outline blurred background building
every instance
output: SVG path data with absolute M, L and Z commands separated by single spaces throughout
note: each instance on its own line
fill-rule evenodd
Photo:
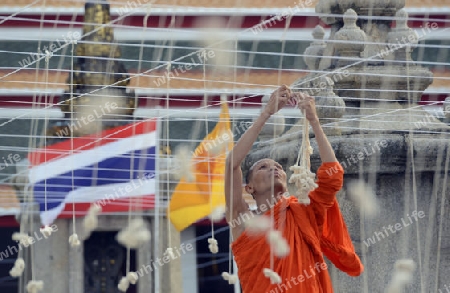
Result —
M 315 14 L 316 1 L 306 1 L 297 9 L 298 3 L 286 0 L 268 1 L 186 1 L 170 4 L 154 1 L 151 6 L 137 1 L 113 1 L 110 12 L 111 30 L 100 42 L 113 44 L 115 49 L 111 56 L 117 59 L 119 65 L 109 68 L 114 80 L 152 70 L 119 86 L 127 100 L 129 120 L 166 116 L 170 115 L 168 120 L 162 120 L 161 129 L 169 125 L 170 150 L 174 150 L 180 144 L 191 140 L 198 123 L 202 125 L 200 132 L 195 134 L 199 141 L 214 127 L 220 112 L 220 96 L 226 96 L 234 124 L 251 121 L 260 110 L 261 98 L 273 90 L 278 81 L 289 85 L 308 73 L 307 66 L 301 56 L 313 40 L 312 31 L 320 23 L 328 36 L 331 30 Z M 85 22 L 84 2 L 78 1 L 61 1 L 3 0 L 0 6 L 0 124 L 8 123 L 0 128 L 0 162 L 4 167 L 0 172 L 0 252 L 8 251 L 8 246 L 16 245 L 10 236 L 20 228 L 16 218 L 20 211 L 21 191 L 13 186 L 22 179 L 14 175 L 27 166 L 26 159 L 29 151 L 31 133 L 54 135 L 49 144 L 60 140 L 53 134 L 62 129 L 67 118 L 63 107 L 70 108 L 70 103 L 63 103 L 67 99 L 69 75 L 72 64 L 70 45 L 58 50 L 62 45 L 83 34 L 83 26 L 94 24 Z M 434 79 L 423 95 L 420 102 L 432 116 L 442 120 L 444 116 L 442 103 L 449 94 L 450 35 L 448 31 L 450 18 L 450 6 L 446 0 L 407 0 L 405 6 L 410 18 L 409 24 L 420 36 L 424 35 L 424 28 L 431 24 L 433 19 L 439 20 L 437 29 L 425 35 L 420 44 L 424 45 L 414 50 L 411 58 L 433 72 Z M 179 243 L 202 238 L 206 241 L 193 241 L 194 250 L 186 255 L 178 265 L 182 278 L 182 291 L 170 292 L 236 292 L 234 287 L 222 280 L 220 273 L 228 270 L 228 247 L 222 244 L 219 254 L 211 255 L 206 240 L 211 231 L 210 220 L 204 219 L 184 230 L 178 238 Z M 239 67 L 232 66 L 227 73 L 209 72 L 207 82 L 203 80 L 203 67 L 196 55 L 177 63 L 173 61 L 194 52 L 203 45 L 204 34 L 199 33 L 199 25 L 211 18 L 222 17 L 231 24 L 225 33 L 226 37 L 234 41 L 239 52 Z M 26 284 L 8 276 L 17 256 L 9 254 L 0 255 L 0 293 L 16 292 Z M 114 227 L 112 231 L 96 232 L 85 245 L 84 261 L 97 256 L 87 253 L 114 241 Z M 113 256 L 105 254 L 104 259 L 111 258 L 118 262 L 108 277 L 113 285 L 122 274 L 124 264 L 123 251 L 117 244 Z M 172 62 L 172 68 L 194 63 L 193 69 L 172 77 L 168 86 L 164 68 L 151 70 L 168 62 Z M 290 20 L 288 30 L 284 20 L 269 23 L 259 31 L 258 24 L 274 15 L 281 14 L 290 8 L 297 13 Z M 216 225 L 215 235 L 219 243 L 229 243 L 228 225 L 223 221 Z M 36 58 L 29 52 L 43 52 L 44 45 L 50 52 L 55 51 L 49 61 L 47 71 L 45 61 L 33 62 Z M 290 108 L 282 111 L 288 124 L 294 124 L 298 111 Z M 12 153 L 20 157 L 20 163 L 9 166 L 5 158 Z M 162 133 L 161 157 L 167 155 L 164 133 Z M 200 111 L 205 94 L 208 98 L 208 109 Z M 135 253 L 132 266 L 138 266 L 139 253 Z M 101 129 L 119 125 L 115 121 Z M 164 275 L 165 282 L 177 282 Z M 128 292 L 140 292 L 133 287 Z M 90 53 L 101 50 L 101 45 Z M 52 106 L 58 103 L 64 106 Z

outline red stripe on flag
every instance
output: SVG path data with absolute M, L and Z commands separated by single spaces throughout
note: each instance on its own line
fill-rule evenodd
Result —
M 37 150 L 29 154 L 28 158 L 32 166 L 34 166 L 53 160 L 62 158 L 72 154 L 95 148 L 110 143 L 119 139 L 147 133 L 155 131 L 157 122 L 155 118 L 149 120 L 139 121 L 139 122 L 118 127 L 106 130 L 98 134 L 94 134 L 89 136 L 72 138 L 74 139 L 67 138 L 63 141 Z M 73 145 L 73 152 L 72 149 L 72 143 Z

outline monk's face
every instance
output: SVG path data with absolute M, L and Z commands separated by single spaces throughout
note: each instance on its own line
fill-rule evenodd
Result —
M 249 177 L 249 181 L 246 187 L 246 190 L 248 193 L 256 195 L 264 193 L 271 192 L 273 186 L 275 194 L 280 191 L 286 190 L 286 174 L 283 169 L 281 165 L 275 161 L 271 159 L 264 159 L 255 163 L 250 170 L 251 173 Z

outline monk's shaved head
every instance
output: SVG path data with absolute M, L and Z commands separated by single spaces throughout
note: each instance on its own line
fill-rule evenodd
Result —
M 252 179 L 252 175 L 255 168 L 257 166 L 261 163 L 265 161 L 270 161 L 275 163 L 278 164 L 277 162 L 269 158 L 264 158 L 257 161 L 251 166 L 246 174 L 245 179 L 245 183 L 248 184 L 249 184 L 251 179 Z

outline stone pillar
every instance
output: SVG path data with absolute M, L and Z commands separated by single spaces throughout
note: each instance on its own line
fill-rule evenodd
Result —
M 71 266 L 73 265 L 76 254 L 71 253 L 68 241 L 70 233 L 70 221 L 66 219 L 57 219 L 54 224 L 58 228 L 49 237 L 45 239 L 40 232 L 40 223 L 38 219 L 34 220 L 30 236 L 34 237 L 36 241 L 32 246 L 31 258 L 25 265 L 32 266 L 33 274 L 35 280 L 42 280 L 44 283 L 44 293 L 76 292 L 71 290 L 70 281 L 72 279 L 71 272 Z

